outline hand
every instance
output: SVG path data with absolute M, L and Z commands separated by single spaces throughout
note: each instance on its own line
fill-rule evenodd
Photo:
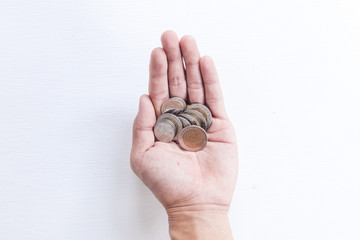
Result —
M 176 225 L 182 224 L 186 221 L 195 222 L 203 222 L 212 219 L 219 222 L 213 224 L 219 227 L 221 221 L 225 221 L 228 226 L 227 215 L 235 186 L 237 175 L 237 148 L 234 130 L 226 112 L 217 73 L 212 59 L 207 56 L 201 58 L 194 38 L 190 36 L 185 36 L 179 41 L 175 33 L 171 31 L 166 31 L 161 38 L 163 48 L 156 48 L 151 52 L 150 66 L 149 95 L 140 96 L 139 111 L 133 126 L 133 142 L 131 154 L 131 167 L 135 173 L 153 193 L 165 208 L 169 216 L 170 230 L 173 239 L 177 239 Z M 189 152 L 182 149 L 174 142 L 166 143 L 155 141 L 153 130 L 162 103 L 170 97 L 179 97 L 190 103 L 201 103 L 206 104 L 213 114 L 213 121 L 208 131 L 208 143 L 203 149 L 197 152 Z M 182 58 L 185 63 L 184 67 Z

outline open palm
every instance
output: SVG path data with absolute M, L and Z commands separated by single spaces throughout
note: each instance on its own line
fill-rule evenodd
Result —
M 155 48 L 151 55 L 150 66 L 149 95 L 144 95 L 140 98 L 139 111 L 133 125 L 133 144 L 131 154 L 131 165 L 134 172 L 155 195 L 167 210 L 184 207 L 222 207 L 228 210 L 234 189 L 237 175 L 237 150 L 235 133 L 226 113 L 219 81 L 214 64 L 210 57 L 201 57 L 193 37 L 187 35 L 179 41 L 175 33 L 167 30 L 161 37 L 163 48 Z M 208 143 L 203 149 L 197 152 L 189 152 L 182 149 L 175 143 L 164 143 L 155 141 L 153 130 L 162 103 L 170 97 L 179 97 L 184 99 L 189 103 L 199 103 L 206 104 L 213 114 L 213 121 L 208 131 Z

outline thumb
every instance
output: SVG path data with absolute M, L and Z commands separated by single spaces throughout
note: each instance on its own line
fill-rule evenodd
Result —
M 133 138 L 131 154 L 131 165 L 134 170 L 137 166 L 141 160 L 142 156 L 148 149 L 154 145 L 155 138 L 153 132 L 153 128 L 156 122 L 156 117 L 154 108 L 150 98 L 148 95 L 141 95 L 139 102 L 139 110 L 137 115 L 134 121 L 133 128 Z

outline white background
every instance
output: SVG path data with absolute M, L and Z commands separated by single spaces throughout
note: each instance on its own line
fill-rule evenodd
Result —
M 129 166 L 132 122 L 137 110 L 139 96 L 147 91 L 149 53 L 160 44 L 160 34 L 167 29 L 174 29 L 179 35 L 192 34 L 197 40 L 202 54 L 211 55 L 217 63 L 228 111 L 237 131 L 240 165 L 238 182 L 230 213 L 231 224 L 235 239 L 250 240 L 345 240 L 360 240 L 360 83 L 360 2 L 356 0 L 297 0 L 197 1 L 47 0 L 0 0 L 0 240 L 7 240 L 73 240 L 168 239 L 166 214 L 161 205 L 133 174 Z

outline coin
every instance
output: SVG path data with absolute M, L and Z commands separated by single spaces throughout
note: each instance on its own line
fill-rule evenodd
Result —
M 178 117 L 182 123 L 183 128 L 184 128 L 191 125 L 191 123 L 189 122 L 190 121 L 185 118 L 180 116 L 178 116 Z
M 182 129 L 182 123 L 178 118 L 177 116 L 171 113 L 165 113 L 163 114 L 158 117 L 158 121 L 162 121 L 162 119 L 167 119 L 171 121 L 175 126 L 176 130 L 175 137 L 176 139 L 176 137 Z
M 166 113 L 175 113 L 176 109 L 174 108 L 169 108 L 165 110 L 163 114 Z
M 200 126 L 200 124 L 198 120 L 196 118 L 189 114 L 185 113 L 180 113 L 182 114 L 177 115 L 184 118 L 188 120 L 191 124 L 191 125 L 195 125 Z
M 206 144 L 208 139 L 206 131 L 202 128 L 198 126 L 190 126 L 183 128 L 179 135 L 178 140 L 179 143 L 182 148 L 188 151 L 198 151 L 202 149 Z
M 154 134 L 157 139 L 162 142 L 171 142 L 174 138 L 176 133 L 176 129 L 175 125 L 169 120 L 167 119 L 163 119 L 159 121 L 158 120 L 154 128 Z
M 192 105 L 188 106 L 188 109 L 194 109 L 198 111 L 205 117 L 207 122 L 207 126 L 206 129 L 211 125 L 212 121 L 212 116 L 211 112 L 205 105 L 201 104 L 190 104 Z
M 167 100 L 163 103 L 161 107 L 161 111 L 163 114 L 167 112 L 170 108 L 173 114 L 174 113 L 176 114 L 181 112 L 186 108 L 186 104 L 184 100 L 180 98 L 176 97 L 174 97 Z
M 207 123 L 205 117 L 198 111 L 194 109 L 186 109 L 184 113 L 191 115 L 197 119 L 200 124 L 201 127 L 205 130 L 207 126 Z
M 205 130 L 211 125 L 212 117 L 210 110 L 204 105 L 197 103 L 189 105 L 182 99 L 177 97 L 173 97 L 164 102 L 161 108 L 161 114 L 158 118 L 154 130 L 155 137 L 160 141 L 166 142 L 176 141 L 184 149 L 190 151 L 197 151 L 203 148 L 207 142 L 207 134 Z

